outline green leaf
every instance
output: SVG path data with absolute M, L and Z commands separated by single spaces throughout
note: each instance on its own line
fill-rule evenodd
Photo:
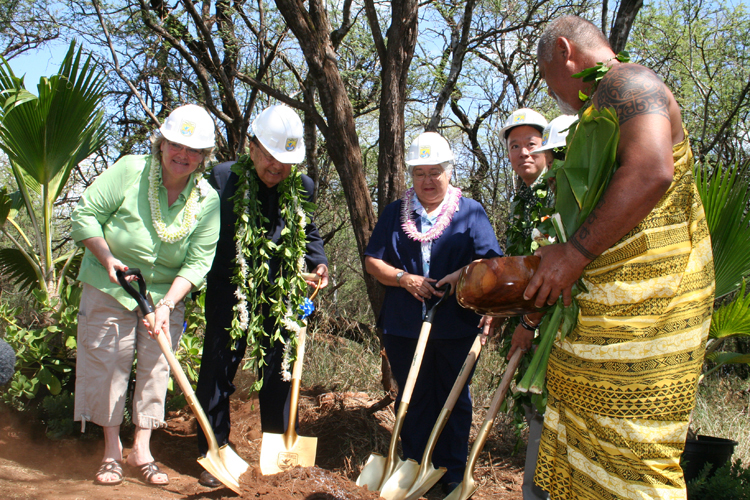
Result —
M 4 248 L 0 250 L 0 274 L 8 278 L 21 289 L 27 289 L 38 285 L 38 278 L 37 269 L 30 263 L 20 250 L 16 248 Z
M 721 339 L 738 336 L 750 336 L 750 294 L 746 294 L 746 282 L 743 281 L 739 292 L 733 301 L 722 306 L 714 312 L 711 323 L 709 333 L 709 337 L 713 339 Z
M 742 166 L 737 162 L 732 168 L 724 169 L 722 164 L 717 164 L 711 174 L 708 164 L 696 168 L 696 183 L 703 203 L 712 244 L 716 284 L 716 297 L 719 298 L 737 289 L 742 278 L 750 274 L 750 215 L 745 209 L 750 203 L 750 191 L 745 180 L 750 173 L 750 162 Z
M 721 366 L 727 364 L 741 364 L 750 363 L 750 354 L 735 353 L 729 352 L 715 352 L 707 355 L 707 358 L 717 364 L 711 371 L 712 371 Z

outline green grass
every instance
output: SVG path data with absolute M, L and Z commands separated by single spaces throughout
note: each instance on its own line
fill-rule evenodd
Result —
M 303 387 L 319 387 L 338 392 L 366 392 L 375 398 L 381 397 L 383 392 L 380 382 L 380 360 L 376 338 L 362 344 L 338 337 L 313 332 L 309 337 L 303 376 Z M 745 467 L 750 466 L 750 380 L 743 380 L 739 377 L 715 374 L 701 382 L 699 389 L 692 427 L 702 434 L 732 439 L 739 443 L 733 457 L 741 460 Z M 487 408 L 502 377 L 506 364 L 504 357 L 497 351 L 498 343 L 490 342 L 484 349 L 477 365 L 472 384 L 472 392 L 475 408 Z M 502 418 L 510 422 L 510 414 Z
M 750 380 L 743 380 L 738 377 L 732 377 L 716 373 L 703 380 L 700 385 L 695 409 L 692 415 L 693 420 L 692 427 L 699 434 L 725 438 L 734 440 L 740 443 L 736 446 L 733 459 L 741 459 L 745 467 L 750 466 Z

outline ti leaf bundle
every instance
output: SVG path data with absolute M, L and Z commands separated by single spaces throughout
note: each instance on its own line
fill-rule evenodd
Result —
M 556 162 L 557 167 L 554 171 L 556 182 L 556 200 L 555 209 L 563 226 L 555 225 L 558 235 L 558 241 L 567 241 L 567 234 L 573 235 L 594 209 L 598 203 L 617 167 L 616 156 L 620 136 L 619 121 L 613 108 L 596 109 L 591 105 L 583 112 L 576 128 L 568 134 L 566 160 L 562 163 Z M 566 308 L 560 298 L 547 313 L 540 326 L 540 343 L 528 369 L 517 387 L 519 391 L 540 394 L 544 386 L 548 359 L 558 330 L 562 340 L 575 327 L 578 315 L 578 306 L 574 297 L 572 305 Z M 572 292 L 576 295 L 582 284 L 577 284 Z

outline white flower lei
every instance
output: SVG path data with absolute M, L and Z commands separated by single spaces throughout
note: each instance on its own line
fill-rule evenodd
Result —
M 265 350 L 262 344 L 263 337 L 270 337 L 271 346 L 278 341 L 284 343 L 282 366 L 282 379 L 288 381 L 292 377 L 289 371 L 298 333 L 304 325 L 297 313 L 306 293 L 306 285 L 301 275 L 305 265 L 307 210 L 313 211 L 315 206 L 301 199 L 301 175 L 294 167 L 289 177 L 277 185 L 280 215 L 285 224 L 278 245 L 267 239 L 263 223 L 267 221 L 261 213 L 258 198 L 258 179 L 252 160 L 244 155 L 231 169 L 240 177 L 237 183 L 238 189 L 234 197 L 234 210 L 237 215 L 235 238 L 236 248 L 236 263 L 233 281 L 237 286 L 235 293 L 238 302 L 235 306 L 230 335 L 235 338 L 246 336 L 250 350 L 250 363 L 262 367 Z M 269 304 L 271 316 L 276 318 L 274 331 L 269 334 L 263 328 L 264 316 L 261 311 L 264 304 Z M 272 285 L 269 280 L 267 260 L 275 256 L 281 260 L 279 274 Z M 289 340 L 285 340 L 281 333 L 282 326 L 289 334 Z M 262 382 L 261 376 L 252 389 L 257 390 Z
M 162 217 L 161 207 L 159 197 L 159 187 L 161 183 L 161 164 L 156 155 L 152 155 L 149 174 L 149 183 L 148 196 L 153 226 L 160 240 L 166 243 L 174 243 L 183 239 L 191 232 L 197 221 L 199 198 L 206 196 L 211 188 L 203 177 L 196 181 L 196 185 L 191 191 L 183 210 L 183 222 L 178 226 L 167 227 Z

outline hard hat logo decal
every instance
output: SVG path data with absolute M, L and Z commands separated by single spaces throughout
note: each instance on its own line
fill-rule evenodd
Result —
M 548 141 L 549 143 L 550 133 L 551 131 L 548 129 L 544 131 L 542 145 L 547 145 Z
M 514 116 L 513 123 L 522 123 L 526 121 L 526 114 L 524 113 Z
M 297 145 L 298 139 L 294 138 L 288 138 L 286 141 L 285 146 L 285 150 L 288 151 L 294 151 Z
M 429 158 L 431 154 L 431 147 L 428 145 L 424 146 L 420 146 L 419 153 L 419 157 L 422 158 Z
M 188 120 L 183 120 L 180 125 L 180 133 L 184 136 L 188 136 L 188 137 L 192 136 L 195 131 L 196 124 L 194 122 L 186 121 Z

